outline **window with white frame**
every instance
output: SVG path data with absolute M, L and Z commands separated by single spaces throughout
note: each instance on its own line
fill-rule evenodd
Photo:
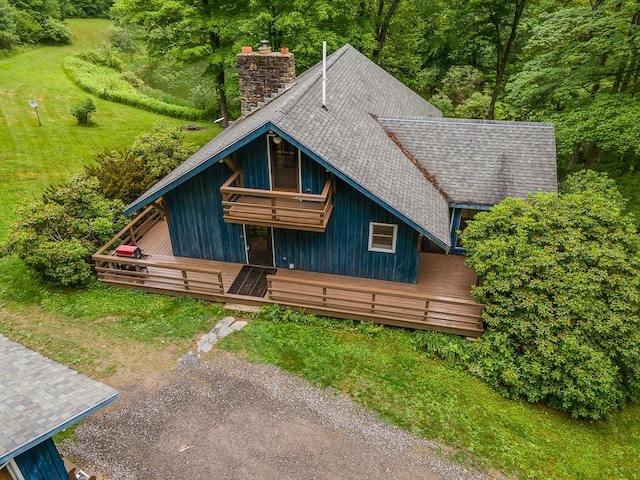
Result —
M 0 465 L 0 479 L 8 478 L 12 480 L 25 480 L 21 472 L 14 460 L 12 459 L 5 463 Z
M 397 237 L 397 224 L 388 224 L 371 222 L 369 232 L 369 251 L 391 253 L 395 253 Z

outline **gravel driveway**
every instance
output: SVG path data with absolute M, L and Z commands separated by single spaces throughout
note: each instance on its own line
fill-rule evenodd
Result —
M 303 380 L 288 375 L 269 365 L 250 364 L 229 354 L 219 352 L 206 362 L 190 354 L 182 358 L 168 380 L 150 391 L 140 386 L 123 392 L 120 399 L 103 413 L 92 416 L 76 429 L 77 441 L 62 443 L 61 452 L 92 466 L 92 471 L 112 480 L 139 479 L 476 479 L 484 477 L 442 459 L 437 455 L 438 447 L 385 424 L 343 395 L 313 387 Z

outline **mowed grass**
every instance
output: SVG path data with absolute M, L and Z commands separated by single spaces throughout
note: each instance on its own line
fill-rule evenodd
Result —
M 181 121 L 92 97 L 75 86 L 65 75 L 61 65 L 66 56 L 102 45 L 111 24 L 108 20 L 78 19 L 68 21 L 75 42 L 69 46 L 49 46 L 26 50 L 12 57 L 0 60 L 0 244 L 5 240 L 11 223 L 16 219 L 16 208 L 39 194 L 49 184 L 59 182 L 78 172 L 101 150 L 128 147 L 136 136 L 163 122 L 173 127 L 182 126 Z M 194 336 L 211 328 L 223 313 L 219 306 L 185 299 L 151 295 L 129 290 L 110 289 L 96 282 L 84 290 L 63 290 L 44 285 L 31 278 L 21 262 L 16 257 L 0 258 L 0 333 L 94 377 L 103 379 L 133 371 L 146 372 L 164 362 L 171 365 L 177 356 L 192 347 Z M 92 117 L 96 124 L 90 127 L 79 127 L 70 113 L 71 107 L 88 97 L 92 98 L 98 109 Z M 185 133 L 186 140 L 202 145 L 220 131 L 219 127 L 200 123 L 206 129 Z M 38 126 L 35 110 L 28 105 L 30 100 L 37 100 L 42 126 Z
M 620 479 L 631 480 L 640 478 L 640 404 L 630 405 L 607 421 L 597 422 L 578 421 L 548 408 L 504 399 L 476 378 L 460 370 L 454 369 L 416 349 L 412 340 L 413 332 L 394 328 L 377 329 L 365 324 L 340 322 L 341 327 L 327 328 L 325 321 L 304 325 L 296 323 L 274 323 L 259 319 L 241 331 L 224 339 L 220 345 L 224 349 L 245 355 L 252 361 L 271 363 L 322 386 L 330 386 L 377 412 L 385 419 L 422 437 L 437 440 L 453 447 L 447 453 L 455 460 L 474 463 L 489 471 L 494 468 L 523 479 Z
M 131 376 L 151 376 L 159 370 L 170 370 L 177 358 L 193 347 L 198 335 L 210 330 L 225 313 L 221 305 L 184 298 L 149 294 L 139 291 L 111 288 L 95 281 L 86 289 L 63 289 L 41 284 L 31 278 L 20 260 L 13 256 L 0 259 L 0 333 L 26 346 L 88 375 L 116 386 L 131 384 Z
M 105 101 L 87 94 L 74 84 L 64 73 L 62 63 L 66 56 L 96 47 L 104 42 L 111 22 L 100 19 L 70 19 L 68 23 L 73 33 L 74 44 L 67 46 L 44 46 L 28 50 L 0 61 L 0 241 L 5 238 L 10 224 L 15 218 L 15 207 L 38 195 L 46 185 L 62 181 L 78 171 L 92 159 L 93 155 L 105 149 L 113 149 L 127 147 L 136 136 L 149 130 L 162 121 L 173 127 L 180 127 L 184 122 L 119 104 Z M 96 125 L 89 127 L 79 127 L 70 113 L 71 108 L 87 98 L 92 98 L 98 110 L 92 117 Z M 202 145 L 220 131 L 218 126 L 200 123 L 206 129 L 185 133 L 187 140 Z M 42 126 L 38 125 L 35 111 L 29 104 L 30 99 L 37 101 Z

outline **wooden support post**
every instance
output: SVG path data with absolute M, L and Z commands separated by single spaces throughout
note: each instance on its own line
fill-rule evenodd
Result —
M 182 275 L 183 281 L 185 288 L 185 290 L 189 290 L 189 288 L 187 276 L 187 272 L 184 270 L 182 270 Z
M 273 301 L 273 296 L 272 281 L 271 279 L 267 279 L 267 295 L 269 300 L 272 301 Z
M 325 307 L 326 307 L 327 297 L 327 290 L 326 286 L 323 286 L 322 291 L 322 306 Z
M 131 237 L 131 243 L 135 246 L 137 246 L 137 241 L 135 236 L 135 232 L 133 228 L 133 226 L 132 225 L 129 229 L 130 239 Z
M 425 302 L 424 312 L 423 317 L 423 321 L 426 322 L 427 322 L 428 311 L 429 307 L 429 299 L 426 299 Z
M 223 161 L 230 169 L 233 173 L 237 172 L 238 170 L 236 163 L 228 156 L 224 158 Z
M 375 293 L 372 293 L 371 302 L 371 313 L 373 314 L 375 313 L 376 295 Z
M 277 217 L 276 198 L 274 197 L 271 198 L 271 203 L 272 221 L 277 221 Z
M 222 272 L 220 270 L 218 273 L 219 291 L 220 294 L 225 294 L 224 289 L 222 276 Z

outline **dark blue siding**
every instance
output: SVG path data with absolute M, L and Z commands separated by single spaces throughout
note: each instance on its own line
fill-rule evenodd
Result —
M 246 262 L 242 225 L 227 223 L 223 221 L 220 187 L 232 173 L 225 164 L 217 163 L 165 195 L 169 216 L 169 229 L 174 255 L 181 256 L 242 263 Z
M 238 167 L 243 170 L 243 174 L 244 186 L 248 188 L 267 190 L 271 190 L 269 175 L 269 167 L 267 147 L 266 136 L 263 136 L 256 139 L 239 149 L 236 154 Z
M 301 192 L 311 194 L 321 194 L 326 182 L 328 175 L 324 167 L 303 153 L 301 153 L 301 179 L 302 187 Z
M 418 240 L 417 232 L 394 216 L 341 181 L 337 181 L 334 199 L 334 210 L 326 231 L 321 233 L 281 229 L 273 229 L 276 261 L 276 267 L 288 269 L 290 262 L 299 270 L 374 278 L 399 282 L 416 283 L 419 263 Z M 368 252 L 369 226 L 370 222 L 397 224 L 398 228 L 396 249 L 396 253 Z
M 68 480 L 68 476 L 64 467 L 63 462 L 55 445 L 51 439 L 48 439 L 16 457 L 15 461 L 21 472 L 26 480 Z
M 414 229 L 344 182 L 337 179 L 333 212 L 326 231 L 322 233 L 273 228 L 273 235 L 277 268 L 288 268 L 290 263 L 300 270 L 355 276 L 410 283 L 416 283 L 419 263 L 418 234 Z M 225 164 L 217 163 L 166 194 L 165 198 L 169 213 L 169 227 L 174 255 L 242 263 L 246 262 L 242 225 L 226 224 L 222 219 L 221 195 L 219 189 L 232 173 Z M 244 185 L 249 188 L 269 189 L 266 136 L 257 139 L 240 148 L 236 154 L 238 167 L 243 169 Z M 368 252 L 369 222 L 398 224 L 396 253 Z M 302 192 L 316 194 L 322 191 L 328 175 L 325 168 L 303 153 L 301 159 Z

